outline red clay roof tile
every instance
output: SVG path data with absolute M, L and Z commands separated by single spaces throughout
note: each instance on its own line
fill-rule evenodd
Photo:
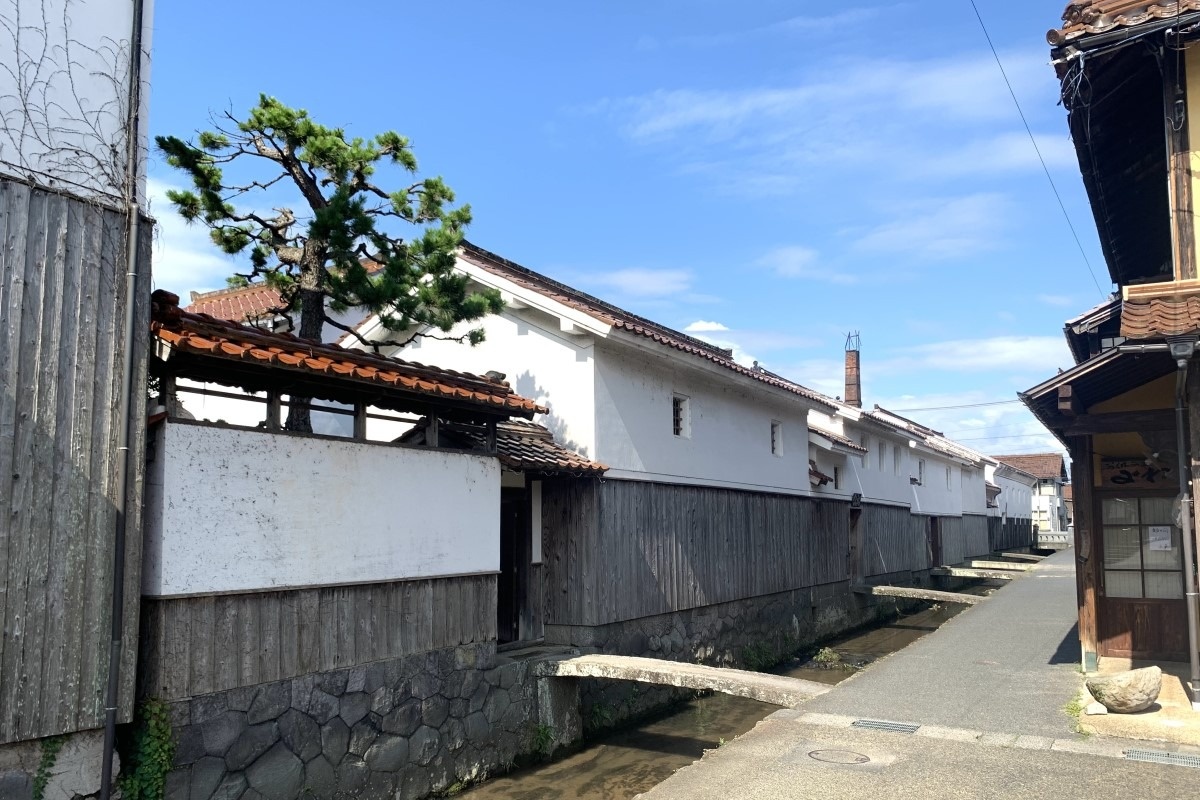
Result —
M 1065 472 L 1064 457 L 1059 453 L 1040 453 L 1036 454 L 1002 455 L 995 455 L 990 457 L 996 460 L 1041 479 L 1062 478 Z
M 1200 329 L 1200 296 L 1193 295 L 1180 297 L 1154 298 L 1147 301 L 1128 300 L 1123 305 L 1121 312 L 1121 336 L 1132 339 L 1142 339 L 1176 335 L 1194 332 Z
M 158 339 L 182 351 L 199 352 L 235 361 L 245 360 L 297 369 L 339 380 L 361 381 L 400 386 L 417 393 L 487 406 L 492 411 L 499 407 L 514 415 L 529 416 L 535 413 L 546 413 L 547 409 L 513 392 L 507 384 L 491 378 L 424 365 L 306 340 L 287 334 L 269 332 L 207 315 L 188 312 L 177 308 L 178 298 L 161 290 L 154 293 L 152 331 Z
M 1047 32 L 1047 42 L 1056 47 L 1093 35 L 1104 33 L 1120 28 L 1132 28 L 1158 20 L 1169 20 L 1185 13 L 1200 10 L 1200 0 L 1181 0 L 1177 2 L 1147 2 L 1143 0 L 1074 0 L 1069 2 L 1062 16 L 1063 27 Z

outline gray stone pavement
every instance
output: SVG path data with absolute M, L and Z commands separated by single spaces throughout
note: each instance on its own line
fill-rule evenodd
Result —
M 1075 721 L 1061 710 L 1079 691 L 1073 550 L 1057 554 L 927 636 L 800 707 L 772 714 L 747 734 L 712 752 L 645 794 L 646 800 L 720 800 L 809 798 L 871 800 L 883 797 L 944 798 L 1200 798 L 1200 770 L 1184 766 L 1143 763 L 1123 759 L 1126 746 L 1200 755 L 1199 749 L 1083 737 L 1074 732 Z M 855 718 L 919 724 L 918 732 L 907 734 L 850 727 Z

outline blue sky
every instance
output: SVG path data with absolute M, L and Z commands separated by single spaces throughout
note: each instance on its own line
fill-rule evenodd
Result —
M 264 91 L 359 136 L 394 129 L 410 137 L 424 173 L 441 174 L 475 213 L 469 236 L 477 244 L 661 322 L 736 348 L 738 355 L 833 395 L 839 395 L 845 332 L 861 331 L 865 402 L 902 409 L 1008 400 L 1071 362 L 1061 335 L 1062 322 L 1102 300 L 1064 220 L 968 1 L 846 5 L 784 2 L 456 3 L 330 5 L 296 0 L 282 17 L 272 5 L 209 2 L 202 15 L 177 2 L 156 4 L 150 133 L 190 135 L 223 108 L 242 113 Z M 1109 288 L 1043 35 L 1059 22 L 1063 2 L 976 0 L 1102 287 Z M 180 292 L 221 286 L 231 266 L 208 245 L 204 233 L 173 218 L 160 193 L 181 179 L 152 154 L 149 166 L 154 212 L 162 223 L 155 266 L 158 286 Z M 1026 452 L 1057 446 L 1017 403 L 909 414 L 984 452 Z

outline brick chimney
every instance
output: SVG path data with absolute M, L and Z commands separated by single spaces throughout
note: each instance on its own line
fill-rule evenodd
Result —
M 860 369 L 860 343 L 858 331 L 847 334 L 845 353 L 845 386 L 844 401 L 852 407 L 862 408 Z

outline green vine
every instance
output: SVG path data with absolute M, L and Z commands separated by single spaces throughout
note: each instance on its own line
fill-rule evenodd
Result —
M 33 780 L 32 795 L 33 800 L 43 800 L 50 777 L 50 772 L 65 741 L 65 737 L 50 737 L 42 741 L 41 748 L 41 755 L 38 767 Z
M 175 747 L 167 705 L 162 700 L 151 698 L 140 704 L 134 726 L 130 758 L 123 766 L 120 784 L 124 800 L 163 800 L 166 775 L 172 769 Z

